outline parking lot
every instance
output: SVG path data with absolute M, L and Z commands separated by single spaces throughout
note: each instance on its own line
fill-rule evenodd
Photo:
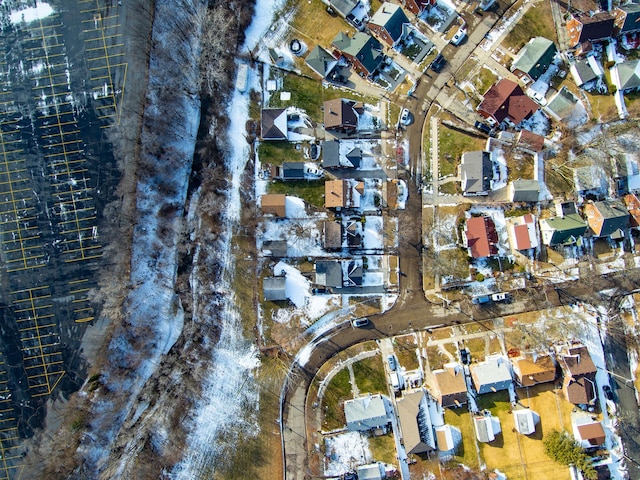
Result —
M 71 13 L 55 14 L 29 22 L 14 23 L 0 33 L 0 49 L 4 54 L 0 65 L 0 299 L 6 307 L 4 319 L 8 322 L 0 346 L 0 480 L 20 477 L 22 452 L 19 441 L 37 427 L 44 403 L 53 396 L 77 387 L 81 382 L 81 367 L 72 364 L 85 328 L 98 314 L 90 293 L 97 285 L 97 273 L 102 263 L 103 249 L 99 228 L 101 214 L 98 199 L 108 188 L 100 174 L 114 167 L 107 139 L 102 132 L 119 123 L 127 69 L 123 37 L 116 2 L 101 0 L 66 1 L 60 10 Z M 4 369 L 8 354 L 18 364 Z

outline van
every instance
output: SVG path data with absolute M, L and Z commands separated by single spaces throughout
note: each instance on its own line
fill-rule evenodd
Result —
M 387 362 L 391 371 L 395 371 L 397 367 L 396 359 L 394 355 L 389 355 L 387 358 Z

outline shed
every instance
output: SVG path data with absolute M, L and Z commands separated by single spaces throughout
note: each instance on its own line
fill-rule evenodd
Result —
M 530 409 L 526 408 L 519 408 L 513 410 L 514 422 L 516 430 L 520 433 L 524 435 L 530 435 L 536 432 L 536 426 L 539 422 L 540 416 Z
M 482 413 L 474 415 L 474 424 L 476 432 L 476 437 L 479 442 L 489 443 L 495 440 L 496 436 L 501 433 L 501 426 L 499 418 L 492 416 L 490 412 L 486 411 Z
M 272 301 L 280 301 L 287 300 L 286 287 L 286 277 L 268 277 L 263 279 L 263 288 L 264 296 L 265 300 Z

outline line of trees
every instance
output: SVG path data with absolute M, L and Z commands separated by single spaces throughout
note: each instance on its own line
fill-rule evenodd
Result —
M 590 458 L 576 440 L 566 432 L 561 432 L 554 430 L 547 435 L 543 441 L 545 452 L 550 458 L 558 463 L 569 466 L 573 465 L 580 470 L 583 476 L 587 480 L 597 480 L 598 476 L 597 472 L 591 463 Z

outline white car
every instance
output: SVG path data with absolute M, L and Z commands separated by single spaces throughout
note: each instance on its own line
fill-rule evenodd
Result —
M 454 35 L 451 40 L 451 43 L 456 46 L 459 45 L 466 35 L 466 29 L 462 27 L 460 27 Z
M 412 115 L 408 109 L 404 108 L 401 113 L 400 119 L 400 123 L 406 126 L 411 124 L 412 122 Z

